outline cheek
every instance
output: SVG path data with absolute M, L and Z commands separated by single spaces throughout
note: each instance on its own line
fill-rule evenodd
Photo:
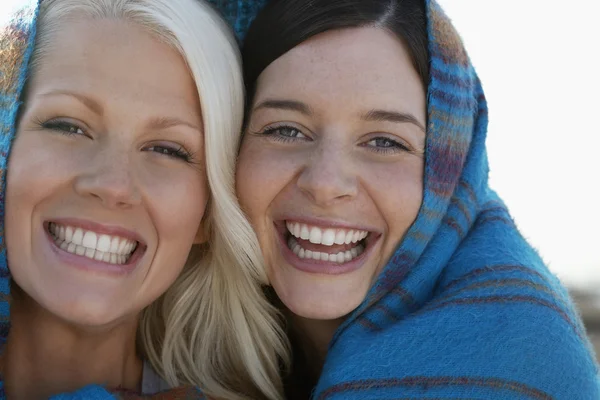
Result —
M 63 147 L 58 146 L 51 140 L 46 140 L 45 136 L 27 132 L 18 134 L 12 146 L 7 170 L 6 183 L 5 225 L 7 242 L 11 243 L 16 235 L 15 242 L 26 243 L 32 239 L 29 231 L 33 218 L 33 214 L 37 208 L 43 207 L 44 201 L 52 197 L 69 183 L 73 176 L 73 171 L 77 171 L 81 166 L 78 162 L 78 157 L 72 154 Z
M 278 195 L 287 185 L 293 175 L 293 162 L 280 151 L 269 150 L 269 148 L 261 143 L 261 139 L 249 137 L 245 139 L 241 148 L 237 166 L 236 183 L 236 188 L 241 206 L 254 224 L 266 217 L 268 208 Z
M 20 195 L 26 195 L 24 199 L 32 199 L 32 194 L 42 192 L 54 186 L 59 182 L 66 181 L 73 175 L 73 171 L 77 170 L 79 158 L 70 152 L 70 148 L 58 145 L 52 140 L 46 140 L 45 136 L 27 132 L 22 134 L 18 134 L 13 144 L 9 159 L 7 179 L 7 196 L 13 197 Z
M 146 170 L 141 179 L 146 195 L 150 216 L 154 223 L 159 239 L 159 245 L 165 243 L 180 244 L 185 247 L 193 241 L 200 227 L 206 208 L 209 197 L 209 192 L 205 173 L 186 166 L 171 170 L 153 173 L 151 168 Z
M 157 245 L 148 273 L 144 279 L 144 295 L 143 306 L 149 304 L 161 295 L 170 287 L 180 274 L 184 267 L 201 226 L 209 196 L 209 192 L 207 188 L 207 180 L 205 174 L 188 167 L 186 172 L 179 169 L 171 174 L 166 173 L 158 174 L 145 174 L 141 184 L 145 187 L 147 211 L 156 231 Z
M 423 172 L 424 164 L 422 159 L 415 159 L 401 165 L 391 165 L 382 167 L 378 172 L 378 179 L 374 180 L 371 185 L 373 191 L 377 193 L 377 205 L 381 212 L 387 226 L 390 251 L 395 250 L 401 240 L 416 218 L 418 214 L 423 198 Z

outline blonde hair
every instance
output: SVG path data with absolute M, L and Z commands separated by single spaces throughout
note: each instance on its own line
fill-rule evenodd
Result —
M 143 311 L 138 332 L 141 350 L 152 365 L 171 385 L 193 384 L 199 387 L 209 396 L 228 399 L 279 399 L 283 398 L 279 367 L 288 364 L 289 349 L 275 310 L 266 299 L 261 288 L 267 281 L 256 236 L 240 209 L 234 192 L 235 164 L 243 117 L 244 99 L 240 60 L 236 43 L 228 27 L 210 5 L 201 0 L 46 0 L 41 4 L 39 30 L 32 61 L 33 74 L 46 52 L 51 51 L 53 33 L 70 18 L 117 19 L 138 24 L 182 54 L 197 85 L 204 123 L 206 168 L 211 194 L 205 218 L 209 240 L 206 245 L 193 248 L 182 273 L 166 293 Z

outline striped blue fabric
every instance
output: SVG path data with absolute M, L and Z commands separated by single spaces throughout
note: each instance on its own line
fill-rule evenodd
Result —
M 566 291 L 519 233 L 502 201 L 488 186 L 488 168 L 485 147 L 487 108 L 481 85 L 456 32 L 435 1 L 426 0 L 431 64 L 431 83 L 428 89 L 428 126 L 424 199 L 419 216 L 363 303 L 340 328 L 333 339 L 322 375 L 313 397 L 317 399 L 475 399 L 599 399 L 600 395 L 597 364 L 580 320 Z M 23 7 L 0 32 L 0 174 L 4 194 L 6 162 L 14 132 L 14 124 L 35 30 L 36 0 L 21 0 Z M 226 15 L 240 39 L 264 1 L 214 1 Z M 8 331 L 8 310 L 9 279 L 3 238 L 3 218 L 0 218 L 0 318 L 3 339 Z M 60 399 L 115 398 L 101 387 L 93 386 Z M 0 217 L 4 214 L 1 196 Z
M 488 164 L 485 143 L 488 120 L 487 104 L 481 85 L 457 32 L 435 0 L 424 0 L 427 11 L 430 66 L 424 200 L 419 215 L 365 300 L 337 331 L 331 343 L 322 374 L 313 395 L 313 399 L 548 399 L 583 400 L 600 398 L 597 364 L 585 331 L 567 292 L 549 271 L 533 248 L 523 239 L 503 202 L 488 186 Z M 253 16 L 239 15 L 244 26 Z
M 437 3 L 427 0 L 430 67 L 424 201 L 417 219 L 363 303 L 337 332 L 331 344 L 322 375 L 314 394 L 315 399 L 503 399 L 600 399 L 597 363 L 582 324 L 565 289 L 549 271 L 533 248 L 523 239 L 503 202 L 488 186 L 488 165 L 485 142 L 488 119 L 487 105 L 481 85 L 458 35 Z

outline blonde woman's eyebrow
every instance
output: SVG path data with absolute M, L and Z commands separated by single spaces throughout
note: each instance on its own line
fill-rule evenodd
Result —
M 156 117 L 151 119 L 150 119 L 147 125 L 149 128 L 157 130 L 166 130 L 173 127 L 180 126 L 185 126 L 198 131 L 202 133 L 202 128 L 197 125 L 175 117 Z
M 65 90 L 53 90 L 48 92 L 41 94 L 41 97 L 66 96 L 73 97 L 94 113 L 98 115 L 104 115 L 104 108 L 99 102 L 92 98 L 84 94 L 79 93 Z

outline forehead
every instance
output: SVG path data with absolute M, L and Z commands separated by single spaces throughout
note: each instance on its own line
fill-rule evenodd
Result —
M 40 91 L 57 90 L 74 90 L 88 92 L 106 100 L 120 98 L 137 99 L 147 105 L 166 107 L 172 104 L 179 106 L 190 105 L 197 107 L 199 102 L 195 83 L 181 55 L 167 44 L 162 42 L 137 25 L 123 21 L 103 19 L 93 20 L 83 18 L 78 20 L 60 24 L 58 29 L 48 38 L 49 46 L 44 50 L 32 80 L 31 89 L 35 93 Z
M 316 101 L 328 99 L 335 96 L 347 103 L 360 98 L 361 102 L 376 101 L 382 106 L 390 103 L 405 106 L 424 95 L 424 91 L 418 74 L 414 68 L 409 54 L 404 44 L 394 35 L 382 29 L 370 27 L 362 27 L 331 31 L 319 34 L 294 48 L 273 62 L 261 75 L 257 83 L 257 97 L 304 96 Z

